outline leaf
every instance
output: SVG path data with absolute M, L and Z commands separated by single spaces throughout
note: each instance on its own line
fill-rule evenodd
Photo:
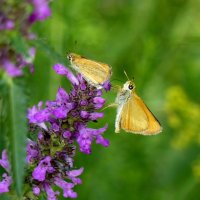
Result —
M 23 182 L 24 176 L 25 158 L 26 152 L 25 154 L 26 144 L 27 123 L 26 116 L 26 96 L 24 93 L 24 88 L 25 84 L 23 78 L 17 78 L 13 79 L 5 75 L 4 78 L 6 89 L 2 94 L 3 102 L 3 106 L 6 111 L 4 118 L 6 119 L 5 123 L 6 129 L 7 145 L 7 149 L 9 157 L 9 160 L 11 164 L 11 170 L 14 186 L 14 187 L 19 198 L 22 194 Z
M 6 91 L 6 87 L 4 79 L 3 80 L 1 75 L 0 77 L 0 131 L 1 135 L 0 146 L 0 153 L 1 155 L 1 151 L 5 148 L 5 137 L 6 133 L 5 118 L 6 110 L 4 104 L 5 99 L 3 95 Z
M 14 200 L 14 198 L 13 198 L 7 194 L 3 194 L 2 196 L 1 194 L 1 199 L 6 200 Z
M 11 44 L 13 48 L 14 48 L 17 53 L 21 54 L 26 58 L 30 57 L 29 56 L 28 53 L 29 47 L 27 43 L 22 36 L 18 33 L 14 34 L 11 37 Z
M 5 110 L 3 106 L 3 99 L 0 95 L 0 130 L 1 136 L 0 151 L 0 155 L 2 150 L 4 149 L 1 149 L 5 147 L 1 144 L 4 143 L 5 139 L 5 128 L 4 123 L 5 123 L 4 119 L 3 115 L 4 117 Z M 2 89 L 2 87 L 0 91 L 1 93 Z
M 59 54 L 49 45 L 43 40 L 41 39 L 34 39 L 36 40 L 32 40 L 31 43 L 37 48 L 42 51 L 43 51 L 50 56 L 50 58 L 54 59 L 54 63 L 55 61 L 58 62 L 65 64 L 67 59 L 63 59 L 63 56 Z

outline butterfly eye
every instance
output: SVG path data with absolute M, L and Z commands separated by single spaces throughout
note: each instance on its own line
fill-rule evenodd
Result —
M 72 55 L 68 54 L 67 57 L 69 61 L 72 61 Z
M 133 85 L 129 85 L 128 87 L 130 91 L 131 90 L 133 89 Z

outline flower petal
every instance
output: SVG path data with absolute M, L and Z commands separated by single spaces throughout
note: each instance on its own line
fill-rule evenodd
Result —
M 64 75 L 68 78 L 73 85 L 79 85 L 79 83 L 77 79 L 70 70 L 65 67 L 61 64 L 55 64 L 53 68 L 56 72 L 57 74 Z
M 3 177 L 3 179 L 0 183 L 0 194 L 4 193 L 9 192 L 9 186 L 10 186 L 12 182 L 12 179 L 9 175 L 8 177 L 6 173 L 4 173 L 2 177 Z

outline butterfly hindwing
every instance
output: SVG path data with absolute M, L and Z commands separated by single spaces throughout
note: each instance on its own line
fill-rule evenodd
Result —
M 120 124 L 121 128 L 128 132 L 136 133 L 141 134 L 148 135 L 152 135 L 161 132 L 161 127 L 158 121 L 151 112 L 142 100 L 142 99 L 135 94 L 135 92 L 132 92 L 130 97 L 126 103 L 125 103 L 123 108 L 121 112 L 121 117 Z

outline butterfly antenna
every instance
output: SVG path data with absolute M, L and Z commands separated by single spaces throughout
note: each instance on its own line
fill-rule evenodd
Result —
M 74 48 L 75 52 L 76 52 L 78 45 L 78 41 L 76 39 L 74 42 Z
M 124 73 L 128 80 L 130 80 L 125 70 L 124 69 Z

